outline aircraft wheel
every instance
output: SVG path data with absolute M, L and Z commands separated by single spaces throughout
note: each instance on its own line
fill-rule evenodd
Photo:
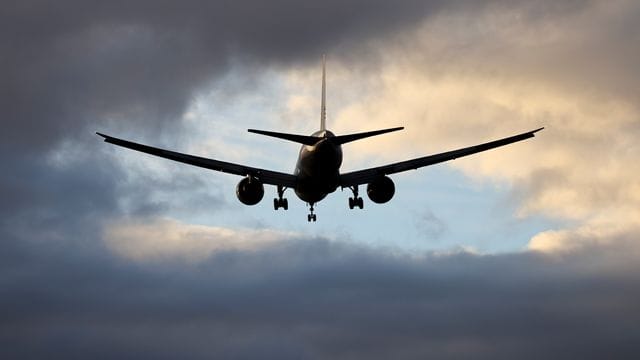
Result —
M 274 198 L 274 210 L 278 210 L 279 208 L 279 202 L 277 198 Z
M 363 200 L 361 197 L 357 199 L 357 206 L 360 208 L 358 209 L 363 209 Z
M 349 207 L 350 209 L 354 209 L 354 202 L 353 198 L 350 197 L 348 200 Z
M 284 210 L 288 210 L 288 201 L 285 197 L 285 199 L 283 199 L 282 204 L 282 206 Z

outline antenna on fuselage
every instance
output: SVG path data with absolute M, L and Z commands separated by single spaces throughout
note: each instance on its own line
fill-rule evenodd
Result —
M 326 58 L 325 54 L 323 54 L 322 63 L 322 84 L 321 107 L 321 117 L 320 130 L 322 131 L 326 130 L 326 73 L 325 68 Z

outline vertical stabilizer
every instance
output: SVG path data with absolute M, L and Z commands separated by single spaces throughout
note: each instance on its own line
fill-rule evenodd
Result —
M 325 129 L 326 131 L 326 83 L 325 66 L 326 58 L 324 54 L 323 53 L 322 74 L 322 84 L 321 107 L 321 117 L 320 130 L 324 131 Z

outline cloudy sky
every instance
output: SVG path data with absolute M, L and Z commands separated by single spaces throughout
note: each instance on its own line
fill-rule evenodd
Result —
M 0 15 L 0 156 L 4 163 L 0 178 L 0 358 L 76 357 L 81 358 L 417 358 L 631 358 L 640 351 L 640 168 L 640 72 L 640 3 L 631 0 L 451 1 L 424 0 L 260 1 L 4 1 Z M 404 125 L 406 130 L 345 145 L 344 171 L 383 164 L 479 143 L 544 126 L 534 139 L 456 161 L 394 176 L 397 196 L 385 206 L 365 201 L 365 210 L 348 210 L 349 192 L 335 192 L 317 206 L 318 223 L 308 224 L 305 205 L 288 191 L 290 211 L 273 212 L 271 200 L 276 188 L 267 187 L 264 202 L 248 208 L 234 197 L 238 177 L 195 168 L 102 143 L 95 131 L 170 149 L 285 172 L 293 171 L 298 145 L 246 133 L 247 128 L 309 134 L 319 127 L 321 56 L 328 56 L 328 127 L 338 134 Z

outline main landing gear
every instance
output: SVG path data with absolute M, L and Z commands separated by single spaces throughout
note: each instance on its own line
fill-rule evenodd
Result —
M 358 196 L 358 185 L 356 185 L 349 188 L 352 190 L 354 196 L 349 198 L 349 207 L 350 209 L 354 209 L 356 207 L 360 208 L 358 209 L 363 209 L 363 200 L 362 198 Z
M 278 198 L 274 198 L 274 210 L 279 210 L 277 209 L 282 208 L 285 210 L 289 209 L 288 208 L 288 200 L 285 198 L 283 198 L 284 191 L 287 189 L 280 185 L 279 184 L 277 188 L 278 194 Z
M 309 203 L 310 207 L 310 214 L 308 214 L 308 222 L 316 222 L 317 216 L 316 218 L 316 214 L 312 213 L 314 212 L 314 203 Z

